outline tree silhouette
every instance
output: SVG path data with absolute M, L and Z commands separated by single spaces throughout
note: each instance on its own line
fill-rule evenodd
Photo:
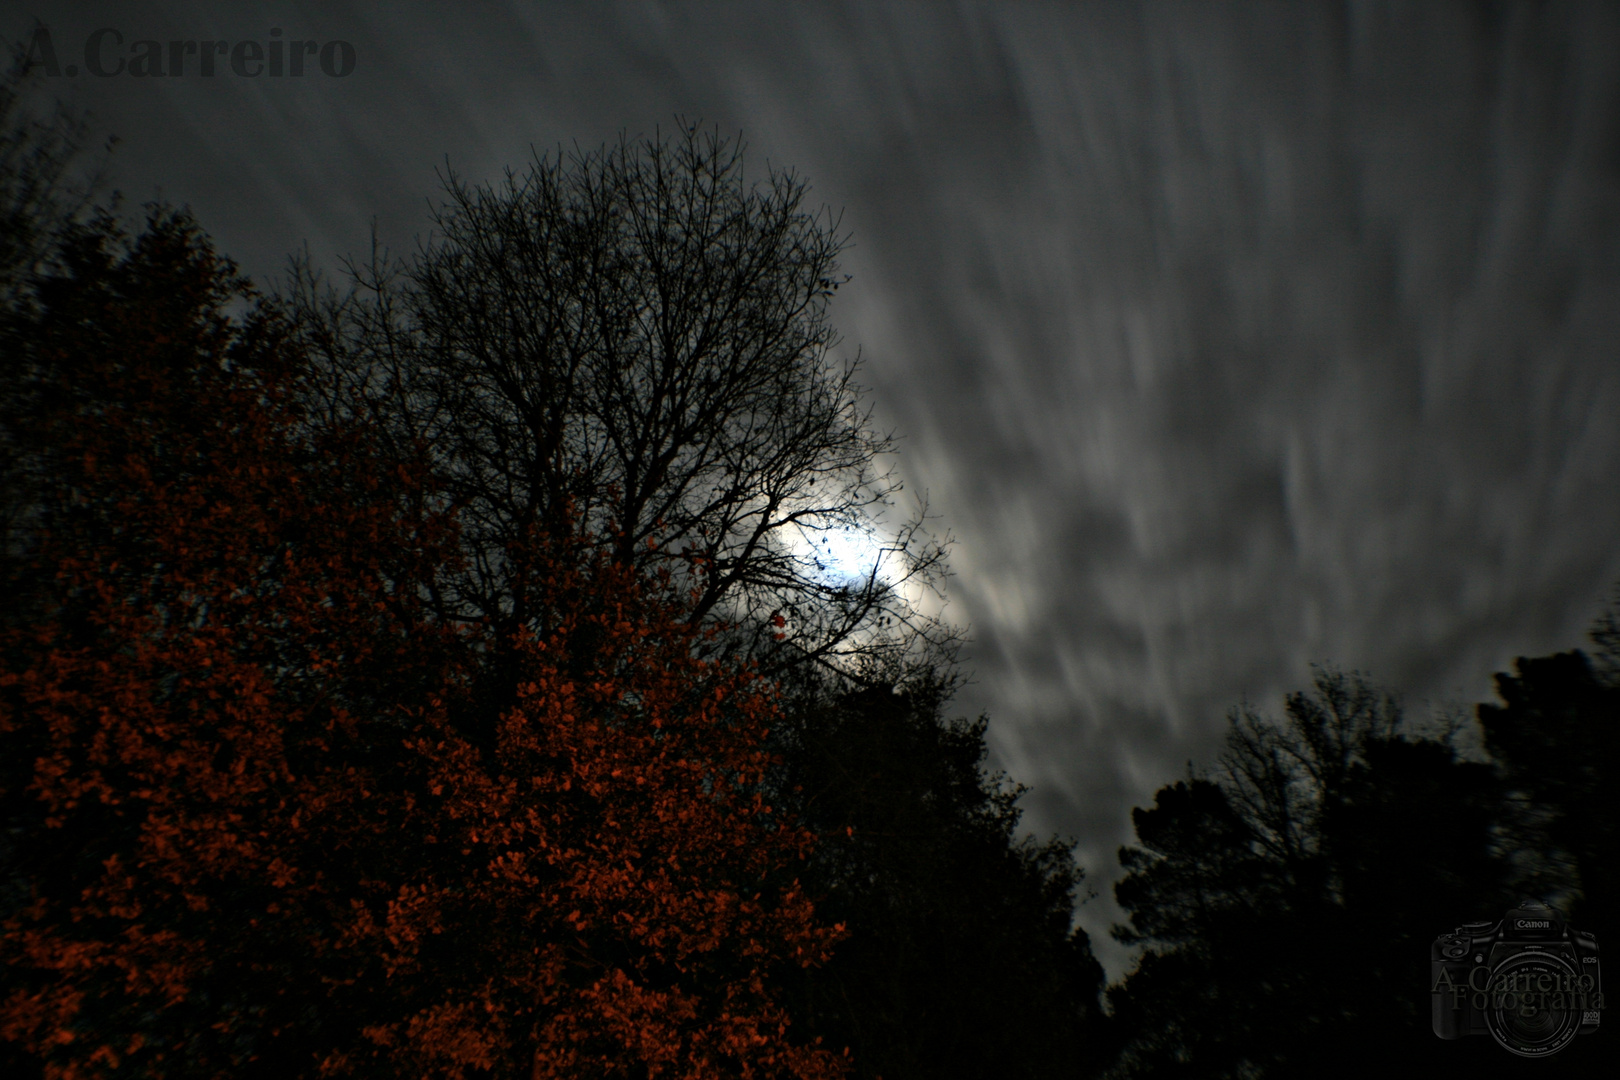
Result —
M 0 631 L 0 811 L 4 817 L 0 1034 L 8 1076 L 524 1075 L 836 1076 L 843 1060 L 795 1039 L 772 990 L 776 970 L 820 960 L 840 931 L 819 925 L 792 874 L 810 836 L 763 802 L 761 743 L 774 706 L 751 672 L 696 660 L 674 582 L 602 560 L 569 561 L 594 539 L 519 553 L 544 579 L 550 622 L 511 641 L 519 678 L 514 706 L 489 719 L 471 695 L 490 626 L 437 620 L 432 586 L 461 555 L 454 507 L 434 487 L 427 453 L 408 455 L 363 424 L 304 424 L 307 368 L 285 329 L 184 216 L 156 211 L 132 240 L 107 216 L 69 233 L 54 272 L 37 285 L 25 356 L 33 411 L 4 414 L 43 479 L 37 529 L 7 584 L 28 587 L 31 617 Z
M 838 530 L 870 531 L 872 513 L 889 503 L 900 482 L 875 464 L 892 446 L 860 408 L 854 364 L 831 365 L 827 303 L 841 283 L 837 223 L 804 207 L 805 185 L 788 173 L 770 172 L 757 185 L 746 182 L 741 148 L 689 126 L 675 136 L 536 161 L 499 187 L 471 186 L 450 173 L 435 235 L 409 262 L 394 266 L 381 254 L 350 270 L 352 288 L 340 297 L 305 263 L 296 266 L 288 294 L 304 339 L 329 376 L 316 412 L 341 414 L 358 388 L 371 415 L 404 446 L 423 439 L 458 500 L 469 557 L 465 574 L 441 584 L 440 611 L 445 619 L 493 619 L 514 628 L 530 621 L 531 571 L 513 559 L 514 542 L 534 528 L 561 536 L 569 506 L 623 565 L 690 569 L 699 588 L 687 618 L 737 628 L 713 643 L 768 665 L 816 660 L 863 674 L 910 654 L 946 655 L 956 637 L 943 622 L 921 615 L 902 595 L 903 584 L 938 584 L 943 555 L 914 518 L 888 547 L 885 570 L 842 580 L 817 558 L 815 542 Z
M 1595 622 L 1589 634 L 1593 653 L 1576 650 L 1539 658 L 1517 658 L 1513 674 L 1499 673 L 1495 681 L 1500 703 L 1481 703 L 1476 710 L 1485 746 L 1496 765 L 1502 790 L 1496 820 L 1508 871 L 1519 894 L 1546 898 L 1561 907 L 1576 929 L 1596 934 L 1600 948 L 1616 924 L 1609 908 L 1616 893 L 1614 863 L 1620 849 L 1617 815 L 1605 794 L 1620 771 L 1620 738 L 1616 731 L 1620 703 L 1620 603 L 1612 603 Z M 1566 1075 L 1606 1075 L 1612 1069 L 1598 1038 L 1581 1037 L 1553 1060 Z
M 1597 934 L 1600 944 L 1615 923 L 1611 911 L 1616 892 L 1615 861 L 1620 854 L 1620 820 L 1604 793 L 1620 771 L 1620 686 L 1607 671 L 1599 673 L 1581 650 L 1532 659 L 1518 658 L 1512 675 L 1498 674 L 1495 681 L 1502 704 L 1480 704 L 1478 715 L 1489 753 L 1502 769 L 1511 799 L 1506 822 L 1523 853 L 1528 879 L 1539 891 L 1571 898 L 1568 916 L 1577 927 Z M 1601 643 L 1602 622 L 1594 636 Z
M 40 89 L 38 76 L 29 76 L 24 67 L 25 49 L 14 48 L 10 66 L 0 78 L 0 400 L 9 413 L 19 416 L 35 411 L 39 404 L 30 400 L 26 338 L 28 317 L 34 302 L 32 289 L 43 266 L 55 253 L 63 228 L 84 218 L 97 179 L 82 185 L 70 175 L 88 134 L 88 121 L 60 104 L 43 117 L 29 105 Z M 39 477 L 30 470 L 34 462 L 29 447 L 14 440 L 15 424 L 0 424 L 0 561 L 17 558 L 31 531 L 30 519 L 38 505 Z M 0 618 L 22 618 L 20 608 L 12 605 Z
M 1116 885 L 1116 899 L 1131 916 L 1131 926 L 1114 929 L 1121 942 L 1149 946 L 1125 982 L 1108 993 L 1122 1045 L 1113 1073 L 1126 1076 L 1236 1076 L 1259 1069 L 1268 1019 L 1268 1002 L 1251 994 L 1252 966 L 1269 954 L 1268 928 L 1282 922 L 1275 869 L 1259 854 L 1252 831 L 1215 782 L 1193 779 L 1160 789 L 1153 808 L 1132 811 L 1139 847 L 1122 849 L 1119 857 L 1128 874 Z
M 1146 1076 L 1366 1075 L 1368 1070 L 1460 1061 L 1429 1032 L 1428 947 L 1436 933 L 1474 918 L 1498 918 L 1510 901 L 1509 868 L 1492 843 L 1501 789 L 1489 765 L 1462 759 L 1449 739 L 1426 738 L 1405 722 L 1396 703 L 1361 677 L 1322 669 L 1312 692 L 1289 695 L 1280 722 L 1243 707 L 1232 711 L 1224 755 L 1209 779 L 1194 779 L 1160 790 L 1153 809 L 1134 811 L 1139 847 L 1120 852 L 1127 874 L 1115 891 L 1132 922 L 1115 936 L 1148 949 L 1133 973 L 1109 994 L 1126 1041 L 1115 1073 Z M 1478 1049 L 1459 1051 L 1477 1065 Z
M 899 691 L 886 685 L 827 694 L 789 724 L 778 797 L 821 837 L 804 878 L 824 915 L 849 926 L 850 935 L 826 966 L 802 971 L 791 999 L 800 1021 L 832 1047 L 850 1046 L 857 1075 L 888 1078 L 1086 1076 L 1103 1062 L 1100 995 L 1103 977 L 1083 930 L 1071 927 L 1073 903 L 1083 878 L 1066 844 L 1016 839 L 1018 789 L 983 769 L 985 720 L 942 722 L 948 680 Z

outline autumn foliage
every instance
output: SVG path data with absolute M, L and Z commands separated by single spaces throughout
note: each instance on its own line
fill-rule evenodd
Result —
M 280 323 L 182 215 L 155 213 L 132 240 L 106 219 L 78 232 L 7 340 L 19 342 L 24 371 L 4 420 L 25 454 L 27 542 L 6 553 L 9 608 L 0 630 L 0 806 L 6 830 L 0 898 L 0 1064 L 9 1074 L 65 1078 L 127 1076 L 841 1076 L 845 1058 L 797 1040 L 771 989 L 773 971 L 822 961 L 842 929 L 819 925 L 794 876 L 812 838 L 762 800 L 763 738 L 775 715 L 770 688 L 749 673 L 696 660 L 674 583 L 568 553 L 603 545 L 533 542 L 522 555 L 550 604 L 526 629 L 442 625 L 429 616 L 436 580 L 457 551 L 455 518 L 426 465 L 379 453 L 364 426 L 308 424 L 295 405 L 304 370 Z M 501 709 L 480 692 L 498 655 L 515 678 Z

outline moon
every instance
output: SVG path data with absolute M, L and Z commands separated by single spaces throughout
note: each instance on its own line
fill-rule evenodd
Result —
M 853 529 L 835 529 L 810 536 L 811 556 L 817 567 L 817 574 L 828 582 L 839 584 L 866 580 L 877 567 L 879 581 L 884 578 L 881 564 L 884 558 L 883 541 L 876 535 Z

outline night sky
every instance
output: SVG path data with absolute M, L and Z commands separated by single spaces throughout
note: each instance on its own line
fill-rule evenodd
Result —
M 222 249 L 267 285 L 304 244 L 321 267 L 368 249 L 370 224 L 400 253 L 424 236 L 444 165 L 477 182 L 544 152 L 671 130 L 678 116 L 744 135 L 752 174 L 794 168 L 855 238 L 833 314 L 847 356 L 859 350 L 879 424 L 900 434 L 899 472 L 955 539 L 947 616 L 971 630 L 960 712 L 988 711 L 995 762 L 1028 786 L 1026 825 L 1073 836 L 1099 896 L 1079 913 L 1114 975 L 1126 956 L 1108 937 L 1117 847 L 1130 838 L 1129 809 L 1217 752 L 1226 710 L 1244 698 L 1273 712 L 1319 661 L 1364 671 L 1402 696 L 1412 714 L 1490 698 L 1490 676 L 1515 658 L 1577 646 L 1620 572 L 1620 5 L 1218 5 L 862 3 L 839 4 L 27 4 L 7 7 L 0 36 L 26 42 L 36 17 L 50 29 L 62 74 L 41 84 L 120 138 L 110 176 L 133 208 L 154 197 L 189 205 Z M 84 42 L 101 27 L 113 65 L 140 39 L 348 41 L 356 62 L 348 76 L 239 77 L 222 57 L 216 77 L 96 77 L 85 71 Z

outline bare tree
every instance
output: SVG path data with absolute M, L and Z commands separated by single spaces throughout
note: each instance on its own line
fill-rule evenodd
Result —
M 1376 689 L 1362 673 L 1347 674 L 1330 668 L 1316 668 L 1313 693 L 1297 692 L 1287 695 L 1283 723 L 1262 715 L 1246 703 L 1228 713 L 1229 731 L 1215 778 L 1233 807 L 1243 816 L 1263 854 L 1284 865 L 1303 865 L 1318 855 L 1325 819 L 1346 796 L 1353 769 L 1364 764 L 1368 744 L 1398 738 L 1406 724 L 1401 709 L 1391 696 Z
M 460 505 L 469 567 L 437 597 L 443 617 L 522 625 L 539 617 L 520 553 L 532 535 L 562 538 L 580 523 L 622 563 L 681 571 L 694 588 L 689 618 L 738 626 L 725 643 L 776 668 L 810 659 L 857 678 L 895 673 L 908 656 L 952 654 L 957 636 L 907 600 L 907 587 L 940 587 L 945 546 L 927 535 L 922 507 L 898 530 L 863 577 L 839 577 L 817 553 L 819 540 L 843 530 L 870 535 L 902 484 L 876 465 L 894 440 L 873 430 L 852 361 L 836 363 L 827 303 L 844 281 L 836 261 L 847 240 L 830 214 L 805 208 L 806 185 L 789 172 L 770 170 L 761 182 L 747 183 L 741 146 L 693 126 L 674 136 L 536 159 L 522 176 L 509 170 L 501 187 L 472 185 L 448 172 L 434 233 L 408 261 L 394 262 L 374 244 L 369 262 L 347 264 L 350 288 L 342 295 L 325 285 L 306 259 L 296 261 L 286 300 L 325 376 L 311 397 L 317 415 L 367 407 L 404 449 L 427 447 Z

